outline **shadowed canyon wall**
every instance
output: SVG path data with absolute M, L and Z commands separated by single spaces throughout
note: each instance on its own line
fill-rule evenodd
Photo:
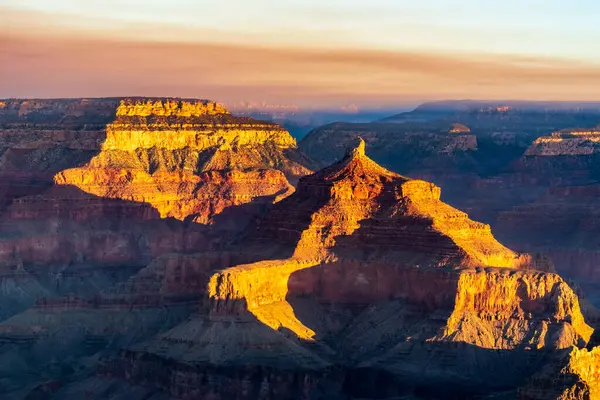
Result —
M 445 187 L 393 173 L 368 157 L 374 136 L 354 143 L 341 159 L 311 175 L 312 162 L 297 149 L 294 140 L 278 126 L 231 115 L 216 103 L 196 100 L 134 99 L 12 101 L 2 119 L 1 171 L 8 176 L 22 170 L 26 175 L 5 199 L 0 222 L 3 292 L 6 299 L 21 299 L 18 304 L 5 303 L 0 329 L 0 394 L 16 398 L 106 398 L 155 399 L 401 398 L 437 399 L 442 391 L 448 399 L 466 399 L 498 394 L 540 400 L 565 392 L 582 399 L 595 394 L 594 337 L 589 306 L 557 272 L 549 258 L 511 250 L 491 235 L 496 230 L 443 202 Z M 452 123 L 440 138 L 427 134 L 432 158 L 439 151 L 451 166 L 457 154 L 474 152 L 482 146 L 475 131 Z M 49 156 L 56 149 L 78 156 L 64 165 L 64 158 Z M 421 140 L 417 134 L 401 146 Z M 449 188 L 453 197 L 463 186 Z M 444 177 L 462 171 L 451 168 Z

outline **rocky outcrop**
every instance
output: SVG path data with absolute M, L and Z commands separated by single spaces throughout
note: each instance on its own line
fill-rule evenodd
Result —
M 528 380 L 573 347 L 580 349 L 590 343 L 589 308 L 554 270 L 548 259 L 510 250 L 495 239 L 491 227 L 444 203 L 439 186 L 390 172 L 367 156 L 377 141 L 360 141 L 339 162 L 305 177 L 304 159 L 278 127 L 232 116 L 220 106 L 206 101 L 130 99 L 116 105 L 104 141 L 90 160 L 52 174 L 52 189 L 11 200 L 5 209 L 6 245 L 0 253 L 12 280 L 32 278 L 45 292 L 32 308 L 0 322 L 0 370 L 9 387 L 2 393 L 52 394 L 57 399 L 95 396 L 195 398 L 438 398 L 441 392 L 448 398 L 465 399 L 528 387 Z M 454 168 L 458 159 L 474 160 L 469 138 L 478 127 L 469 123 L 470 132 L 452 132 L 446 125 L 439 135 L 465 140 L 447 152 L 432 139 L 431 154 L 446 154 Z M 46 266 L 51 259 L 60 275 L 58 288 L 38 279 Z M 99 287 L 91 288 L 98 266 L 120 272 Z M 516 187 L 532 178 L 525 173 L 498 187 Z M 17 289 L 28 294 L 38 289 L 18 281 Z M 481 111 L 507 116 L 510 108 Z M 287 182 L 300 178 L 295 193 Z M 132 257 L 145 262 L 132 267 Z M 450 188 L 456 194 L 465 186 Z M 488 188 L 498 183 L 491 177 Z
M 511 102 L 442 102 L 427 104 L 379 123 L 323 127 L 315 130 L 300 143 L 300 147 L 317 160 L 325 160 L 326 154 L 318 149 L 328 146 L 341 146 L 360 134 L 366 137 L 368 154 L 383 165 L 417 178 L 433 182 L 442 188 L 442 200 L 470 214 L 473 218 L 490 224 L 499 240 L 517 251 L 546 255 L 552 260 L 558 272 L 566 278 L 573 279 L 582 287 L 587 298 L 600 305 L 596 261 L 598 257 L 596 238 L 599 233 L 595 222 L 600 207 L 595 196 L 600 176 L 600 157 L 596 150 L 597 130 L 600 116 L 596 107 L 589 104 L 574 105 L 553 103 L 542 104 Z M 435 134 L 443 136 L 443 127 L 457 123 L 467 126 L 477 141 L 477 149 L 446 153 L 426 136 Z M 399 139 L 412 135 L 416 137 L 406 142 Z M 414 134 L 421 131 L 421 137 Z
M 180 323 L 201 306 L 210 276 L 222 267 L 255 261 L 253 256 L 220 250 L 270 205 L 293 192 L 293 183 L 308 172 L 308 159 L 297 150 L 294 139 L 278 125 L 232 115 L 215 102 L 199 100 L 134 99 L 8 100 L 0 111 L 0 173 L 3 190 L 0 194 L 0 316 L 0 364 L 14 367 L 2 370 L 1 397 L 30 386 L 33 394 L 46 390 L 46 382 L 70 380 L 80 373 L 89 374 L 97 358 L 149 338 Z
M 2 277 L 0 320 L 34 304 L 37 299 L 70 294 L 90 296 L 130 276 L 160 255 L 168 253 L 188 253 L 219 248 L 268 206 L 293 192 L 290 182 L 309 171 L 303 164 L 309 161 L 299 153 L 291 136 L 277 125 L 231 115 L 219 104 L 202 100 L 153 99 L 6 100 L 0 112 L 0 179 L 0 214 L 0 272 Z
M 426 123 L 401 125 L 381 123 L 373 124 L 366 124 L 335 123 L 315 129 L 304 138 L 299 144 L 302 150 L 312 158 L 324 165 L 328 165 L 343 157 L 346 147 L 351 146 L 358 136 L 363 138 L 368 146 L 370 155 L 379 162 L 395 170 L 408 174 L 415 170 L 422 169 L 445 163 L 447 167 L 458 165 L 467 165 L 475 163 L 470 154 L 478 149 L 477 137 L 466 132 L 455 130 L 453 124 L 434 124 Z M 401 148 L 405 149 L 401 157 L 392 157 L 393 152 Z
M 556 361 L 548 365 L 539 373 L 534 376 L 526 386 L 519 391 L 519 398 L 523 400 L 591 400 L 600 398 L 600 346 L 591 350 L 581 349 L 574 349 L 562 357 L 557 357 Z
M 570 278 L 576 279 L 582 284 L 599 283 L 599 275 L 595 267 L 596 253 L 596 240 L 599 230 L 596 221 L 600 208 L 597 201 L 599 172 L 597 167 L 598 157 L 594 149 L 595 133 L 581 131 L 557 132 L 551 136 L 538 138 L 530 147 L 522 158 L 513 168 L 521 175 L 530 178 L 521 184 L 520 193 L 528 192 L 533 195 L 523 201 L 523 194 L 516 193 L 515 199 L 521 197 L 521 203 L 500 212 L 496 217 L 495 225 L 500 236 L 507 242 L 524 251 L 544 252 L 552 258 L 559 272 Z M 589 297 L 597 297 L 592 290 Z M 507 176 L 503 180 L 511 178 Z
M 364 154 L 365 143 L 361 141 L 360 145 L 337 163 L 301 180 L 295 195 L 277 204 L 261 222 L 255 234 L 255 240 L 293 244 L 295 258 L 324 259 L 357 252 L 372 253 L 367 259 L 385 258 L 392 260 L 392 253 L 399 263 L 403 252 L 422 254 L 422 265 L 433 266 L 455 265 L 466 266 L 485 265 L 489 266 L 516 267 L 528 264 L 527 257 L 516 254 L 503 246 L 494 239 L 489 226 L 470 220 L 466 214 L 447 205 L 440 201 L 440 189 L 431 183 L 410 179 L 384 169 Z M 280 224 L 286 214 L 285 225 Z M 292 215 L 286 210 L 295 210 Z
M 368 145 L 370 155 L 378 162 L 396 171 L 424 179 L 430 174 L 436 184 L 444 184 L 447 174 L 461 173 L 464 181 L 465 173 L 488 176 L 502 171 L 513 161 L 517 160 L 536 138 L 556 131 L 577 126 L 593 128 L 600 122 L 600 111 L 592 104 L 571 104 L 524 102 L 446 101 L 423 104 L 412 111 L 399 114 L 374 123 L 360 124 L 331 124 L 315 129 L 300 142 L 300 148 L 316 161 L 330 164 L 343 155 L 344 148 L 358 136 L 363 137 Z
M 132 346 L 103 365 L 100 373 L 113 379 L 128 379 L 131 384 L 151 387 L 185 399 L 210 395 L 219 398 L 315 398 L 327 392 L 327 397 L 378 397 L 410 395 L 434 399 L 436 390 L 453 385 L 448 398 L 464 398 L 519 386 L 557 352 L 572 346 L 584 347 L 593 331 L 584 321 L 577 296 L 544 260 L 513 252 L 496 241 L 487 225 L 471 221 L 466 214 L 440 202 L 440 189 L 427 182 L 410 179 L 384 169 L 366 156 L 363 141 L 341 161 L 301 180 L 295 193 L 279 202 L 237 243 L 236 248 L 260 257 L 215 272 L 207 282 L 206 299 L 198 315 L 154 338 Z M 352 383 L 356 376 L 369 377 L 362 386 Z M 261 387 L 253 384 L 248 371 L 260 377 Z
M 295 140 L 284 130 L 276 125 L 232 116 L 221 106 L 215 103 L 166 100 L 146 101 L 125 100 L 118 106 L 116 120 L 107 126 L 106 139 L 99 154 L 86 165 L 79 168 L 65 170 L 56 175 L 55 183 L 61 185 L 70 184 L 96 196 L 148 203 L 158 210 L 162 218 L 171 217 L 181 220 L 191 217 L 196 222 L 206 224 L 214 222 L 214 217 L 227 209 L 255 202 L 271 203 L 290 194 L 293 190 L 286 177 L 295 182 L 301 176 L 311 172 L 301 163 L 305 161 L 297 151 Z
M 540 137 L 535 140 L 525 153 L 525 156 L 573 156 L 590 155 L 600 151 L 600 131 L 583 131 L 579 130 L 577 131 L 557 132 L 548 137 Z

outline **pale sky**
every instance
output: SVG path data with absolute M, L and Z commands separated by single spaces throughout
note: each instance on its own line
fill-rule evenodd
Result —
M 392 0 L 209 0 L 0 0 L 0 96 L 38 97 L 143 95 L 201 97 L 225 101 L 243 100 L 339 106 L 343 104 L 390 105 L 446 98 L 502 98 L 558 100 L 600 100 L 600 3 L 596 0 L 420 0 L 414 1 Z

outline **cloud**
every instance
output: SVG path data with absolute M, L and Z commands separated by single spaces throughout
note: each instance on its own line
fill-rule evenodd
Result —
M 362 49 L 309 49 L 305 47 L 262 46 L 258 43 L 225 43 L 209 40 L 215 35 L 206 35 L 203 42 L 188 41 L 182 42 L 147 40 L 142 36 L 136 39 L 111 34 L 104 37 L 96 31 L 93 35 L 76 34 L 72 31 L 46 30 L 38 23 L 36 29 L 12 26 L 0 30 L 0 97 L 75 97 L 145 95 L 212 98 L 223 101 L 247 100 L 322 105 L 334 105 L 351 102 L 364 105 L 390 105 L 432 99 L 457 98 L 496 98 L 562 100 L 600 100 L 600 69 L 598 65 L 563 60 L 477 54 L 374 51 Z

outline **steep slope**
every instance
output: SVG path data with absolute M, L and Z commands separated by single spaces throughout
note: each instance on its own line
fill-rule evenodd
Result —
M 600 133 L 595 131 L 579 130 L 568 130 L 537 138 L 520 159 L 513 167 L 515 174 L 525 177 L 529 187 L 521 186 L 521 190 L 538 194 L 527 201 L 503 211 L 498 215 L 495 224 L 499 235 L 508 243 L 524 251 L 535 251 L 547 253 L 553 260 L 558 271 L 565 276 L 576 280 L 590 300 L 600 306 L 600 271 L 596 266 L 600 254 L 597 249 L 597 238 L 600 231 L 596 221 L 600 210 L 598 195 L 600 191 L 599 149 L 597 145 Z
M 558 275 L 545 271 L 551 266 L 544 260 L 513 252 L 496 241 L 487 225 L 471 221 L 467 215 L 439 201 L 440 189 L 427 182 L 412 180 L 382 168 L 365 155 L 362 141 L 338 163 L 300 180 L 296 193 L 277 203 L 234 247 L 240 252 L 263 257 L 231 266 L 213 274 L 207 282 L 206 301 L 199 314 L 171 330 L 123 351 L 120 356 L 102 363 L 99 374 L 108 379 L 127 379 L 131 384 L 150 387 L 184 399 L 211 396 L 218 398 L 379 398 L 409 396 L 433 399 L 443 389 L 449 398 L 463 399 L 518 387 L 560 349 L 586 345 L 593 331 L 584 321 L 576 295 Z M 69 388 L 70 394 L 94 384 L 87 380 Z
M 558 272 L 566 278 L 575 279 L 589 300 L 600 306 L 600 275 L 596 267 L 600 254 L 597 250 L 598 226 L 595 222 L 600 208 L 597 195 L 600 178 L 597 127 L 600 123 L 600 115 L 596 104 L 580 104 L 464 101 L 431 103 L 379 123 L 330 125 L 315 130 L 300 143 L 300 147 L 317 160 L 329 161 L 328 147 L 339 155 L 340 148 L 360 134 L 366 137 L 368 154 L 380 163 L 405 174 L 430 181 L 441 187 L 444 201 L 470 214 L 473 218 L 490 224 L 499 240 L 517 251 L 548 255 L 552 259 Z M 476 137 L 476 148 L 464 149 L 459 148 L 449 153 L 442 151 L 444 142 L 455 136 L 446 129 L 453 121 L 465 125 L 471 131 L 457 134 Z
M 305 161 L 297 150 L 295 140 L 284 130 L 277 125 L 232 116 L 215 102 L 149 101 L 122 101 L 117 110 L 116 120 L 106 128 L 107 136 L 100 153 L 84 166 L 63 171 L 54 178 L 59 185 L 71 184 L 97 196 L 149 203 L 160 212 L 161 217 L 172 217 L 181 220 L 192 216 L 196 222 L 211 223 L 214 217 L 228 208 L 242 205 L 263 199 L 266 203 L 286 196 L 293 190 L 286 177 L 293 182 L 310 172 L 301 162 Z
M 13 198 L 39 193 L 52 185 L 54 174 L 62 170 L 83 164 L 96 154 L 105 138 L 105 126 L 114 119 L 116 107 L 120 104 L 117 99 L 21 100 L 10 99 L 0 101 L 3 105 L 0 109 L 0 209 L 9 204 Z
M 257 258 L 219 251 L 272 203 L 294 192 L 290 183 L 309 172 L 306 158 L 299 153 L 291 136 L 277 125 L 231 115 L 216 103 L 200 100 L 126 98 L 122 99 L 7 100 L 0 111 L 0 173 L 1 179 L 0 208 L 0 327 L 0 398 L 57 387 L 44 382 L 77 378 L 91 372 L 98 358 L 181 324 L 199 305 L 211 274 L 225 266 L 253 261 Z M 201 260 L 187 254 L 204 251 Z
M 90 295 L 128 277 L 159 255 L 172 252 L 186 253 L 216 248 L 225 243 L 266 207 L 293 191 L 288 179 L 293 182 L 310 171 L 302 164 L 309 161 L 296 150 L 294 138 L 276 125 L 231 115 L 218 104 L 202 100 L 156 99 L 91 99 L 5 100 L 0 111 L 0 273 L 3 284 L 0 290 L 0 320 L 33 304 L 37 298 L 57 296 L 70 293 Z
M 526 386 L 519 390 L 519 399 L 524 400 L 592 400 L 600 398 L 600 346 L 589 351 L 585 349 L 574 349 L 569 353 L 560 357 L 554 362 L 543 368 L 541 372 L 535 375 Z
M 487 177 L 500 171 L 523 153 L 531 140 L 516 132 L 489 131 L 478 129 L 477 125 L 465 124 L 465 129 L 456 130 L 455 125 L 463 120 L 457 116 L 456 120 L 409 121 L 402 123 L 381 122 L 365 124 L 333 124 L 315 129 L 299 143 L 300 148 L 313 159 L 326 165 L 343 156 L 345 148 L 351 144 L 359 136 L 365 138 L 368 153 L 375 161 L 391 169 L 416 178 L 432 182 L 444 189 L 443 195 L 446 202 L 474 214 L 478 219 L 490 222 L 486 215 L 498 205 L 496 199 L 501 198 L 510 204 L 511 200 L 510 189 L 494 193 L 490 190 L 476 190 L 476 185 L 483 176 Z M 463 196 L 470 190 L 472 195 Z
M 411 250 L 423 254 L 426 266 L 482 266 L 517 267 L 529 262 L 526 256 L 520 256 L 501 245 L 492 237 L 490 226 L 469 220 L 466 214 L 447 205 L 440 201 L 441 190 L 431 183 L 407 178 L 384 169 L 365 155 L 365 142 L 360 140 L 359 144 L 339 162 L 303 179 L 294 196 L 278 203 L 262 221 L 253 234 L 252 242 L 283 242 L 294 246 L 294 258 L 322 260 L 363 251 L 366 259 L 395 258 Z M 431 255 L 426 251 L 429 246 L 433 249 Z M 284 221 L 283 214 L 289 215 Z M 287 214 L 294 209 L 294 214 Z

